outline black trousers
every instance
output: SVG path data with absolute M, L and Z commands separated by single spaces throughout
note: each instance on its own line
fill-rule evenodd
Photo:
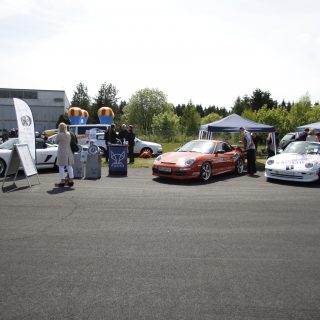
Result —
M 128 155 L 129 161 L 130 163 L 134 163 L 134 147 L 133 145 L 129 145 L 128 148 Z
M 255 149 L 248 149 L 247 152 L 247 171 L 249 174 L 253 174 L 256 173 L 256 156 Z

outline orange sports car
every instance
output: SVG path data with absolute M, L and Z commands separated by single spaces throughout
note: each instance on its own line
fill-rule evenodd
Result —
M 223 141 L 211 140 L 192 140 L 174 152 L 169 152 L 158 156 L 155 160 L 152 167 L 153 175 L 161 177 L 167 177 L 175 179 L 194 179 L 199 178 L 205 181 L 209 180 L 211 176 L 222 174 L 228 172 L 235 172 L 238 174 L 242 174 L 244 167 L 244 155 L 240 148 L 235 148 L 228 143 Z

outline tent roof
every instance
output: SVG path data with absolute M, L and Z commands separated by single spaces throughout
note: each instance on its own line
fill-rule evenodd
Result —
M 316 130 L 316 131 L 320 131 L 320 122 L 314 122 L 316 123 L 312 123 L 297 127 L 296 130 L 297 131 L 304 131 L 305 128 L 312 128 Z
M 247 131 L 262 132 L 274 132 L 276 129 L 272 126 L 258 123 L 248 119 L 242 117 L 236 114 L 232 114 L 217 121 L 207 124 L 201 126 L 199 131 L 212 132 L 238 132 L 240 129 L 240 127 L 244 127 Z

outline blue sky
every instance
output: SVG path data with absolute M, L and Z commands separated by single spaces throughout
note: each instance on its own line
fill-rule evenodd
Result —
M 250 95 L 256 88 L 271 92 L 272 98 L 280 101 L 295 101 L 308 92 L 313 102 L 320 101 L 320 1 L 314 0 L 200 0 L 196 1 L 164 0 L 159 1 L 147 0 L 89 0 L 0 0 L 0 39 L 1 43 L 0 58 L 0 88 L 21 88 L 65 90 L 70 101 L 77 83 L 82 82 L 87 86 L 90 96 L 95 97 L 102 83 L 112 83 L 117 89 L 122 100 L 128 100 L 136 91 L 147 87 L 161 89 L 168 97 L 168 101 L 176 104 L 186 103 L 190 100 L 205 107 L 213 105 L 230 109 L 238 96 Z

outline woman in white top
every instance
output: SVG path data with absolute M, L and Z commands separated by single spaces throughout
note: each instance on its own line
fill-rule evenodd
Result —
M 312 141 L 319 142 L 318 138 L 315 133 L 315 130 L 313 129 L 309 129 L 308 135 L 307 136 L 306 141 Z
M 74 164 L 74 157 L 70 145 L 71 140 L 71 136 L 67 129 L 67 125 L 64 123 L 60 123 L 58 127 L 58 134 L 56 138 L 56 142 L 58 145 L 57 160 L 57 164 L 59 167 L 59 171 L 60 183 L 57 185 L 63 187 L 65 184 L 64 173 L 64 169 L 66 166 L 69 178 L 68 185 L 72 187 L 74 183 L 73 180 L 74 176 L 73 169 L 72 165 Z

